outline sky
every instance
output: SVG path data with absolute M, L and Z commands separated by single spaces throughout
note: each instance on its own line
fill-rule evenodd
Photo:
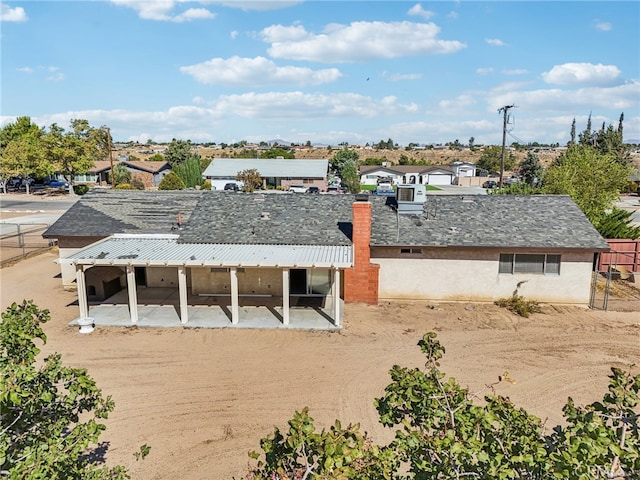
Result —
M 114 141 L 168 142 L 173 139 L 221 143 L 274 141 L 327 145 L 376 143 L 389 138 L 400 145 L 453 142 L 498 145 L 502 143 L 503 107 L 508 107 L 507 143 L 568 143 L 573 118 L 578 132 L 583 131 L 591 114 L 593 128 L 611 124 L 615 126 L 624 112 L 624 141 L 640 141 L 640 1 L 350 1 L 211 1 L 168 0 L 0 1 L 1 76 L 0 126 L 25 116 L 46 129 L 54 123 L 68 130 L 72 119 L 87 119 L 92 127 L 109 126 Z

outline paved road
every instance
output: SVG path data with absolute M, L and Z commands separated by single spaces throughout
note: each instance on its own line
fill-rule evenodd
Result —
M 79 197 L 42 197 L 23 194 L 6 194 L 0 196 L 0 211 L 7 214 L 4 219 L 0 219 L 0 235 L 13 234 L 16 230 L 16 224 L 25 225 L 51 225 L 69 208 L 76 202 Z

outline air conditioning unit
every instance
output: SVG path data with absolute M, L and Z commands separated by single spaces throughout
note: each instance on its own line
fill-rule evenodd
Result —
M 396 197 L 398 213 L 405 214 L 421 214 L 423 210 L 423 206 L 426 201 L 426 186 L 421 184 L 406 184 L 402 185 L 398 185 L 396 189 Z

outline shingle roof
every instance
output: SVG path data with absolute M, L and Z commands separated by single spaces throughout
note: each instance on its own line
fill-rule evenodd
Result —
M 67 211 L 45 233 L 44 237 L 81 236 L 107 236 L 117 233 L 144 233 L 179 234 L 178 243 L 256 245 L 351 245 L 353 195 L 259 194 L 201 191 L 154 192 L 92 189 Z M 371 195 L 372 213 L 371 246 L 491 247 L 495 248 L 608 250 L 608 245 L 568 196 L 537 195 L 529 196 L 499 195 L 429 195 L 420 215 L 395 214 L 394 198 Z M 178 213 L 182 220 L 182 230 L 176 230 Z
M 421 215 L 396 214 L 392 208 L 379 201 L 374 202 L 372 214 L 372 233 L 371 244 L 379 246 L 391 245 L 453 247 L 486 247 L 552 249 L 580 249 L 609 250 L 608 245 L 569 196 L 555 195 L 432 195 L 428 196 Z
M 203 196 L 194 211 L 190 220 L 181 233 L 179 243 L 210 243 L 316 245 L 350 245 L 351 225 L 353 195 L 265 194 L 250 194 L 238 192 L 210 192 Z
M 64 236 L 92 236 L 101 237 L 119 233 L 177 233 L 171 229 L 176 227 L 179 214 L 183 223 L 188 221 L 195 206 L 203 191 L 142 191 L 112 190 L 93 188 L 64 213 L 43 235 L 46 238 L 58 238 Z
M 440 171 L 453 174 L 453 171 L 451 167 L 447 165 L 436 165 L 432 166 L 422 165 L 395 165 L 384 167 L 380 165 L 364 165 L 358 168 L 361 175 L 376 171 L 386 171 L 398 174 L 419 173 L 419 174 Z
M 235 178 L 238 172 L 249 169 L 255 169 L 260 173 L 261 177 L 296 178 L 325 178 L 328 173 L 328 160 L 324 159 L 241 159 L 215 158 L 203 172 L 203 176 L 210 177 Z

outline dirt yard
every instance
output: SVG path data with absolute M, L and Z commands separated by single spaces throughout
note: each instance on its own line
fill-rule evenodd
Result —
M 391 439 L 392 432 L 379 426 L 373 402 L 389 381 L 388 370 L 395 364 L 423 366 L 417 342 L 424 332 L 436 330 L 447 352 L 441 367 L 473 391 L 481 393 L 505 371 L 517 382 L 499 384 L 497 391 L 547 421 L 549 429 L 562 420 L 561 408 L 570 394 L 580 405 L 600 399 L 606 388 L 610 366 L 626 367 L 640 363 L 640 312 L 598 312 L 577 308 L 544 306 L 544 312 L 525 320 L 493 305 L 449 304 L 385 304 L 377 306 L 347 305 L 342 333 L 252 330 L 97 328 L 91 335 L 82 335 L 67 324 L 77 316 L 76 294 L 62 291 L 54 253 L 49 252 L 0 270 L 2 310 L 15 300 L 32 299 L 42 308 L 50 309 L 53 320 L 44 327 L 49 340 L 43 352 L 61 352 L 66 364 L 87 368 L 100 387 L 117 402 L 103 438 L 108 463 L 128 465 L 134 479 L 218 479 L 240 477 L 246 470 L 248 450 L 259 449 L 259 439 L 271 432 L 274 425 L 284 426 L 295 410 L 308 406 L 318 426 L 328 426 L 336 417 L 344 423 L 357 422 L 380 444 Z M 136 463 L 132 454 L 144 442 L 153 448 L 145 461 Z

